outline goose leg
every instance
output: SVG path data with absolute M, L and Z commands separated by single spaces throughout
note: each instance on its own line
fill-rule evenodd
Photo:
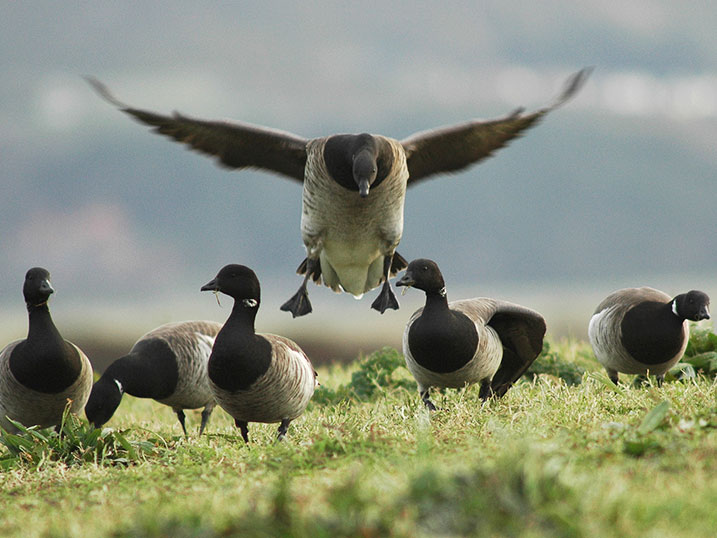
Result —
M 431 411 L 435 411 L 438 409 L 437 408 L 430 399 L 429 396 L 429 389 L 426 389 L 420 393 L 421 398 L 424 403 L 430 412 Z
M 185 425 L 185 415 L 182 409 L 180 408 L 175 408 L 172 410 L 174 410 L 181 425 L 185 436 L 186 438 L 187 434 L 187 433 Z
M 215 402 L 211 402 L 206 405 L 204 409 L 201 413 L 201 421 L 199 433 L 199 436 L 201 436 L 208 422 L 212 412 L 215 406 Z
M 609 378 L 613 383 L 617 385 L 618 383 L 618 372 L 615 370 L 610 369 L 606 368 L 606 372 Z
M 283 419 L 280 424 L 279 428 L 278 429 L 277 441 L 282 441 L 287 432 L 289 424 L 290 424 L 291 420 L 289 419 Z
M 479 392 L 479 396 L 482 400 L 486 400 L 494 396 L 494 392 L 490 381 L 482 381 Z
M 237 419 L 235 419 L 235 424 L 240 430 L 242 436 L 244 440 L 247 445 L 249 443 L 248 432 L 248 423 L 245 421 L 240 421 Z
M 399 303 L 390 285 L 389 281 L 392 264 L 393 254 L 392 255 L 384 257 L 384 265 L 383 270 L 384 278 L 384 282 L 380 292 L 376 300 L 372 303 L 371 307 L 383 314 L 388 308 L 396 310 L 399 309 Z
M 649 379 L 647 375 L 646 375 L 641 374 L 636 376 L 633 382 L 633 386 L 638 388 L 644 386 L 644 385 L 649 383 Z
M 658 387 L 661 387 L 664 381 L 664 374 L 660 375 L 657 375 L 656 378 L 656 383 Z
M 321 274 L 320 260 L 308 258 L 299 266 L 299 273 L 305 267 L 305 275 L 302 283 L 297 292 L 279 308 L 283 311 L 287 311 L 292 313 L 293 318 L 306 315 L 312 312 L 312 307 L 308 297 L 307 284 L 311 277 L 316 283 Z

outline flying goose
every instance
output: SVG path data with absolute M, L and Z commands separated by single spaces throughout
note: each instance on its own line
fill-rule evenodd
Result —
M 308 357 L 297 344 L 286 338 L 271 334 L 256 334 L 255 329 L 255 318 L 260 305 L 260 284 L 254 272 L 246 266 L 231 264 L 222 268 L 213 280 L 201 287 L 201 291 L 223 292 L 235 299 L 231 314 L 217 336 L 208 363 L 208 372 L 211 388 L 219 405 L 233 417 L 245 442 L 249 443 L 248 422 L 280 423 L 278 431 L 278 441 L 284 437 L 291 422 L 303 413 L 317 385 L 316 374 Z
M 48 300 L 54 290 L 50 282 L 50 274 L 45 268 L 35 267 L 27 271 L 23 288 L 23 293 L 28 312 L 29 326 L 27 338 L 10 343 L 0 353 L 0 424 L 5 430 L 13 432 L 17 429 L 8 421 L 7 417 L 26 426 L 36 425 L 42 428 L 60 425 L 65 408 L 70 400 L 70 412 L 77 414 L 82 410 L 90 393 L 93 378 L 92 367 L 87 357 L 76 345 L 63 339 L 53 322 L 48 307 Z
M 405 267 L 406 261 L 395 251 L 403 232 L 403 211 L 406 188 L 437 174 L 460 171 L 486 158 L 531 127 L 577 92 L 590 73 L 591 69 L 584 69 L 570 76 L 564 90 L 552 104 L 527 115 L 521 107 L 505 117 L 489 121 L 477 120 L 417 133 L 400 141 L 384 136 L 368 134 L 339 134 L 309 139 L 289 133 L 246 123 L 198 120 L 177 113 L 167 116 L 130 107 L 117 100 L 101 82 L 91 78 L 87 79 L 103 98 L 140 122 L 153 126 L 155 131 L 185 144 L 190 148 L 216 158 L 218 164 L 231 169 L 257 168 L 280 174 L 303 184 L 301 231 L 307 255 L 296 272 L 305 276 L 299 290 L 281 308 L 296 317 L 312 312 L 306 286 L 309 279 L 322 282 L 336 292 L 345 291 L 358 298 L 383 283 L 380 293 L 371 306 L 382 313 L 388 308 L 398 309 L 398 302 L 389 284 L 389 278 Z
M 409 263 L 404 275 L 396 282 L 397 286 L 413 287 L 425 291 L 427 303 L 410 317 L 403 335 L 403 350 L 407 366 L 417 382 L 420 396 L 429 410 L 437 409 L 429 397 L 430 387 L 460 388 L 472 383 L 481 383 L 479 395 L 482 399 L 501 397 L 528 368 L 541 352 L 546 327 L 544 319 L 539 313 L 519 305 L 488 298 L 475 298 L 448 302 L 444 280 L 438 265 L 430 259 L 418 259 Z
M 672 298 L 664 292 L 648 287 L 620 289 L 607 296 L 597 307 L 589 323 L 588 334 L 595 356 L 605 369 L 610 379 L 617 384 L 619 373 L 647 375 L 655 375 L 658 383 L 662 383 L 665 373 L 682 357 L 690 335 L 687 320 L 697 321 L 709 318 L 709 298 L 704 292 L 693 290 Z
M 207 364 L 215 338 L 223 324 L 213 321 L 187 321 L 163 325 L 145 334 L 134 344 L 129 353 L 113 362 L 94 385 L 85 409 L 88 420 L 96 427 L 103 425 L 112 417 L 125 393 L 142 398 L 151 398 L 172 408 L 176 414 L 186 437 L 184 409 L 195 409 L 203 407 L 199 436 L 203 432 L 216 403 L 208 381 Z

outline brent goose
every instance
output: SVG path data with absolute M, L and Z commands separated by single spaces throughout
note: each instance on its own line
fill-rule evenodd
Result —
M 87 357 L 76 345 L 63 339 L 53 322 L 48 307 L 48 300 L 54 290 L 50 282 L 50 274 L 45 268 L 35 267 L 26 272 L 23 293 L 28 312 L 29 326 L 27 338 L 10 343 L 0 353 L 0 425 L 9 432 L 17 429 L 5 418 L 7 417 L 26 426 L 38 425 L 42 428 L 60 425 L 64 411 L 70 400 L 70 412 L 77 414 L 82 410 L 89 396 L 93 379 L 92 367 Z
M 420 396 L 429 410 L 437 409 L 429 398 L 430 387 L 460 388 L 473 383 L 481 383 L 479 395 L 482 399 L 501 397 L 528 368 L 541 352 L 546 328 L 545 321 L 539 313 L 519 305 L 488 298 L 475 298 L 448 302 L 443 276 L 436 262 L 426 259 L 416 259 L 409 264 L 403 277 L 396 282 L 397 286 L 415 287 L 426 293 L 426 306 L 417 310 L 408 321 L 403 336 L 403 350 L 407 366 L 418 383 Z
M 151 398 L 173 409 L 186 436 L 184 409 L 197 409 L 203 407 L 199 436 L 203 432 L 216 403 L 207 378 L 207 364 L 215 338 L 222 325 L 213 321 L 187 321 L 163 325 L 142 336 L 133 346 L 128 354 L 113 362 L 94 385 L 85 409 L 87 419 L 97 427 L 103 425 L 111 418 L 119 405 L 124 393 L 141 398 Z
M 665 373 L 682 357 L 690 335 L 687 320 L 697 321 L 709 318 L 709 298 L 704 292 L 693 290 L 673 298 L 661 291 L 648 287 L 620 289 L 610 294 L 598 306 L 589 323 L 588 331 L 589 339 L 597 359 L 604 367 L 609 377 L 614 383 L 618 383 L 618 373 L 649 375 L 655 375 L 658 383 L 662 383 Z
M 277 173 L 303 183 L 301 230 L 307 256 L 296 271 L 304 276 L 299 291 L 280 307 L 295 317 L 310 313 L 312 309 L 306 287 L 308 280 L 321 281 L 336 292 L 345 291 L 359 297 L 383 283 L 380 293 L 371 306 L 382 313 L 388 308 L 398 309 L 398 302 L 387 280 L 406 266 L 406 262 L 395 250 L 402 236 L 404 199 L 406 188 L 436 174 L 459 171 L 486 158 L 531 127 L 547 114 L 570 98 L 583 84 L 591 70 L 583 69 L 570 77 L 563 92 L 551 105 L 526 115 L 521 107 L 503 118 L 489 121 L 476 120 L 415 134 L 401 141 L 379 135 L 363 134 L 341 134 L 309 139 L 285 132 L 245 123 L 193 119 L 178 113 L 168 116 L 129 107 L 116 99 L 103 84 L 94 79 L 87 79 L 102 97 L 139 121 L 154 127 L 154 131 L 186 144 L 192 149 L 216 158 L 220 165 L 233 169 L 258 168 Z
M 208 373 L 212 390 L 219 405 L 234 418 L 245 442 L 249 443 L 248 422 L 280 423 L 278 431 L 278 441 L 283 438 L 291 421 L 300 416 L 306 407 L 317 385 L 316 374 L 308 357 L 297 344 L 286 338 L 271 334 L 256 334 L 255 329 L 255 318 L 260 305 L 260 285 L 256 274 L 249 268 L 241 265 L 231 264 L 222 268 L 214 279 L 202 287 L 201 291 L 223 292 L 235 300 L 232 312 L 216 338 L 208 364 Z

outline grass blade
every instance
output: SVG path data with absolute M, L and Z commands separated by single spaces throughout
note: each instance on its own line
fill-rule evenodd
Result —
M 642 434 L 646 434 L 657 428 L 664 420 L 669 410 L 670 406 L 669 400 L 663 400 L 648 412 L 638 428 L 638 433 Z
M 589 375 L 590 378 L 594 380 L 616 393 L 621 395 L 625 395 L 625 390 L 621 387 L 610 380 L 605 374 L 598 372 L 591 372 Z

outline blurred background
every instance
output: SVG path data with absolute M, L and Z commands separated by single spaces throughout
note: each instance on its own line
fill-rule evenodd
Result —
M 300 235 L 301 188 L 298 184 L 268 173 L 228 171 L 137 124 L 99 98 L 81 77 L 89 74 L 106 83 L 119 99 L 135 107 L 166 113 L 177 111 L 203 119 L 236 119 L 287 130 L 308 138 L 342 132 L 372 132 L 400 139 L 421 130 L 477 118 L 493 119 L 524 105 L 529 111 L 552 102 L 571 73 L 590 65 L 596 70 L 577 96 L 494 157 L 465 172 L 420 183 L 408 191 L 401 254 L 408 259 L 430 256 L 443 268 L 450 299 L 482 295 L 512 300 L 543 312 L 551 335 L 583 338 L 593 309 L 608 292 L 624 286 L 651 285 L 674 295 L 696 287 L 717 298 L 715 267 L 717 176 L 717 3 L 691 7 L 667 0 L 546 2 L 532 3 L 504 0 L 440 2 L 206 2 L 2 2 L 0 21 L 0 329 L 1 345 L 26 335 L 27 320 L 21 293 L 25 270 L 38 264 L 51 270 L 56 291 L 50 307 L 59 330 L 85 348 L 99 366 L 125 352 L 140 335 L 162 323 L 186 319 L 226 319 L 232 300 L 198 292 L 226 262 L 254 267 L 264 287 L 257 329 L 290 335 L 318 361 L 348 359 L 386 344 L 399 347 L 403 326 L 424 296 L 413 289 L 401 299 L 402 309 L 381 315 L 369 309 L 376 290 L 360 301 L 311 285 L 314 314 L 295 320 L 277 308 L 301 283 L 294 271 L 305 255 Z

